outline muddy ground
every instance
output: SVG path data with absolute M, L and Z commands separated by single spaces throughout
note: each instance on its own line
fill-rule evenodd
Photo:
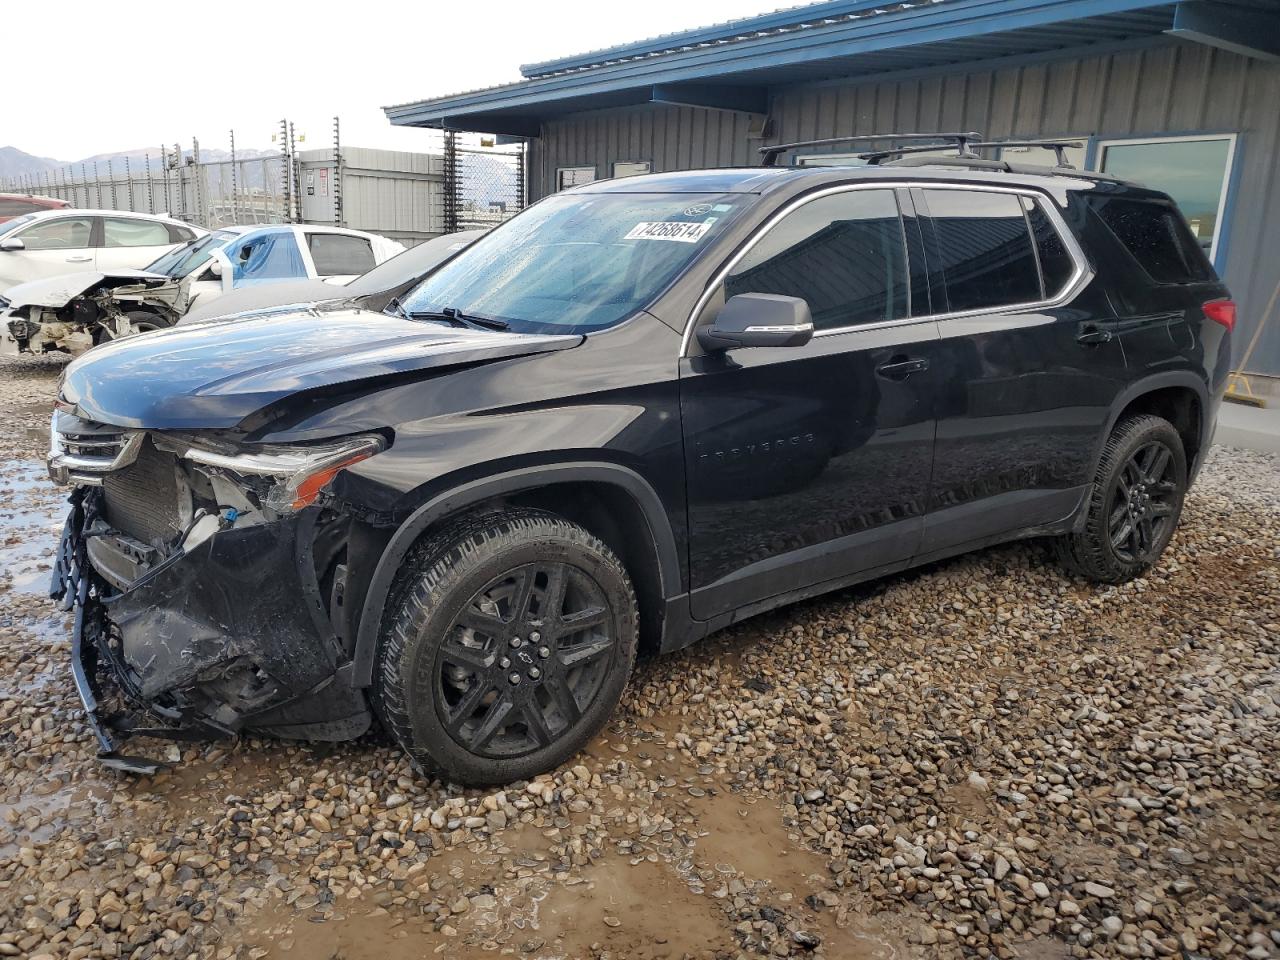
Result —
M 428 957 L 633 958 L 812 956 L 828 958 L 1150 956 L 1280 956 L 1280 461 L 1215 447 L 1166 560 L 1144 581 L 1103 589 L 1062 575 L 1042 543 L 1002 547 L 760 617 L 683 653 L 640 665 L 616 721 L 574 763 L 548 777 L 496 791 L 467 791 L 417 778 L 397 751 L 376 737 L 337 747 L 258 742 L 147 747 L 176 761 L 171 771 L 141 780 L 100 769 L 69 680 L 67 619 L 42 595 L 63 504 L 41 468 L 58 363 L 0 361 L 0 941 L 0 955 L 53 958 L 174 956 L 386 960 Z

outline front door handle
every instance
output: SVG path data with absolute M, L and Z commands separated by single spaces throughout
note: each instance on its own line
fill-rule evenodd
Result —
M 75 256 L 66 258 L 66 262 L 71 263 L 82 263 L 91 262 L 93 258 L 90 256 Z
M 1094 325 L 1090 324 L 1083 327 L 1077 337 L 1077 342 L 1086 345 L 1098 345 L 1110 342 L 1114 337 L 1114 333 L 1110 330 Z
M 914 358 L 898 355 L 874 368 L 877 374 L 886 379 L 898 381 L 905 380 L 914 373 L 926 371 L 929 367 L 929 361 L 924 358 Z

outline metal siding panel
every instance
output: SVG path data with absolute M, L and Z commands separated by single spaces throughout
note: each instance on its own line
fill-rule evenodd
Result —
M 1142 73 L 1142 55 L 1144 51 L 1140 51 L 1135 55 L 1116 55 L 1105 60 L 1108 74 L 1104 87 L 1105 93 L 1102 104 L 1101 127 L 1120 135 L 1132 134 L 1139 79 Z
M 1136 85 L 1133 128 L 1139 131 L 1168 129 L 1169 104 L 1175 87 L 1176 47 L 1170 47 L 1143 51 L 1141 82 Z
M 1042 132 L 1044 112 L 1044 103 L 1047 97 L 1047 66 L 1043 64 L 1034 64 L 1022 69 L 1020 92 L 1014 115 L 1012 135 L 1033 137 Z

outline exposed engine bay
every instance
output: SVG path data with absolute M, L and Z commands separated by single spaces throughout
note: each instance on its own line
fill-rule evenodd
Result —
M 45 289 L 43 284 L 27 285 L 41 289 L 15 297 L 11 302 L 0 301 L 0 314 L 5 324 L 5 337 L 10 352 L 39 354 L 57 351 L 77 354 L 97 344 L 172 325 L 186 312 L 190 298 L 191 278 L 181 280 L 135 272 L 119 275 L 75 274 L 59 279 L 59 287 Z

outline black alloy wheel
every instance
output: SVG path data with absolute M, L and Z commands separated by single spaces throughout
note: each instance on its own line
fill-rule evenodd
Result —
M 608 546 L 581 526 L 542 510 L 512 507 L 460 517 L 424 538 L 404 560 L 384 616 L 370 701 L 382 724 L 424 771 L 441 773 L 458 783 L 482 785 L 529 778 L 569 760 L 603 726 L 622 694 L 637 652 L 639 607 L 626 568 Z
M 1137 563 L 1152 563 L 1167 540 L 1166 529 L 1172 523 L 1181 495 L 1174 472 L 1174 452 L 1162 440 L 1152 440 L 1137 449 L 1125 462 L 1117 473 L 1112 492 L 1112 504 L 1108 525 L 1112 548 L 1122 561 Z
M 475 756 L 493 758 L 519 757 L 552 744 L 576 723 L 602 687 L 617 643 L 603 589 L 583 569 L 564 561 L 544 561 L 526 565 L 497 577 L 470 598 L 447 630 L 436 659 L 437 709 L 449 735 Z
M 1182 439 L 1170 422 L 1153 414 L 1134 414 L 1119 421 L 1106 441 L 1077 528 L 1058 539 L 1060 557 L 1069 569 L 1099 583 L 1118 584 L 1142 575 L 1157 562 L 1177 528 L 1187 487 L 1188 467 Z

